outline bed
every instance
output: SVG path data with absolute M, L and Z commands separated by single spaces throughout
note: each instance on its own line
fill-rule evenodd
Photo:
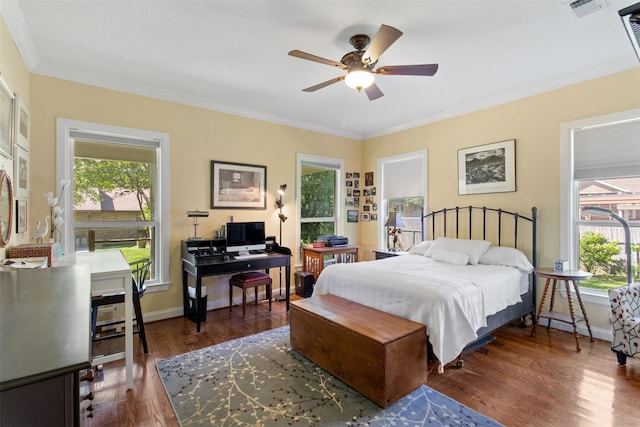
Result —
M 524 321 L 527 316 L 535 317 L 535 284 L 532 271 L 536 264 L 537 209 L 533 207 L 529 216 L 500 209 L 468 206 L 445 209 L 421 215 L 421 242 L 410 249 L 408 254 L 367 262 L 335 264 L 325 268 L 319 276 L 312 295 L 332 294 L 393 314 L 425 324 L 427 328 L 431 350 L 440 363 L 438 370 L 442 372 L 444 366 L 457 359 L 460 366 L 460 356 L 467 349 L 474 348 L 484 341 L 498 328 L 515 320 Z

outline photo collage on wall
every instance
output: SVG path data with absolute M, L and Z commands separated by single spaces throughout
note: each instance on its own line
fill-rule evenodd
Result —
M 347 208 L 347 222 L 370 221 L 377 221 L 378 218 L 376 197 L 377 191 L 375 186 L 374 175 L 373 171 L 364 173 L 364 180 L 361 180 L 361 174 L 358 172 L 347 172 L 345 177 L 346 193 L 345 204 Z

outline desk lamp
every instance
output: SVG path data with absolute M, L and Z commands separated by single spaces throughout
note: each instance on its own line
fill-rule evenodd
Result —
M 400 215 L 396 209 L 394 212 L 390 212 L 385 224 L 386 227 L 393 227 L 389 230 L 388 235 L 393 236 L 393 246 L 392 251 L 397 251 L 397 244 L 398 238 L 397 234 L 401 234 L 401 230 L 400 228 L 405 226 Z
M 283 213 L 283 196 L 285 193 L 287 188 L 287 184 L 281 184 L 278 190 L 278 197 L 275 202 L 276 207 L 279 211 L 278 215 L 280 222 L 279 236 L 279 240 L 278 244 L 282 246 L 282 227 L 283 223 L 288 219 Z M 280 267 L 279 272 L 279 294 L 274 296 L 274 301 L 282 301 L 286 299 L 286 297 L 282 295 L 282 272 Z
M 187 240 L 203 240 L 203 238 L 197 236 L 197 226 L 199 225 L 198 220 L 198 218 L 202 217 L 206 217 L 210 216 L 208 212 L 195 210 L 196 211 L 187 211 L 187 215 L 189 218 L 193 218 L 194 234 L 195 235 L 191 237 Z
M 628 223 L 621 217 L 610 210 L 605 208 L 594 206 L 590 206 L 582 209 L 582 213 L 588 214 L 609 216 L 619 221 L 622 225 L 624 230 L 625 240 L 625 249 L 627 260 L 627 279 L 628 285 L 632 283 L 631 245 L 630 242 L 630 231 Z

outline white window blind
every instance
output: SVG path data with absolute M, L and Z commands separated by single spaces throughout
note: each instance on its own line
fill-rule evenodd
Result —
M 424 157 L 420 156 L 390 161 L 385 161 L 383 168 L 383 193 L 385 199 L 392 199 L 412 197 L 422 197 L 424 194 L 424 177 L 426 166 L 424 163 Z
M 574 179 L 579 180 L 629 177 L 640 176 L 640 119 L 631 121 L 619 123 L 613 123 L 609 125 L 575 130 L 574 135 Z

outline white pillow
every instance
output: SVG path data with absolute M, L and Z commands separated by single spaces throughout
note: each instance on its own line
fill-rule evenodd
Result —
M 525 273 L 530 273 L 534 268 L 524 253 L 518 249 L 507 247 L 490 247 L 479 259 L 480 264 L 509 266 L 514 267 Z
M 411 247 L 408 251 L 411 254 L 419 255 L 424 256 L 431 245 L 432 245 L 433 241 L 429 240 L 428 241 L 424 241 L 417 244 Z
M 433 251 L 437 249 L 442 249 L 464 253 L 468 255 L 469 259 L 468 263 L 476 266 L 481 255 L 484 254 L 491 244 L 491 242 L 484 240 L 459 239 L 443 237 L 438 237 L 430 247 L 425 255 L 425 256 L 430 257 L 433 255 Z
M 466 253 L 453 251 L 442 249 L 437 249 L 433 251 L 432 258 L 433 260 L 450 264 L 462 266 L 467 264 L 469 261 L 469 257 Z

